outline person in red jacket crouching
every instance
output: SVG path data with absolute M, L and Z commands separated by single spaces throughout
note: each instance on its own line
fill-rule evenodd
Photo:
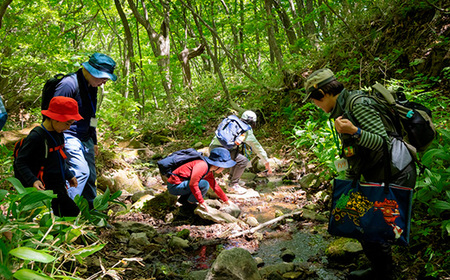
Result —
M 229 199 L 215 180 L 214 174 L 220 174 L 224 169 L 232 167 L 237 163 L 231 159 L 230 153 L 226 148 L 219 147 L 211 150 L 209 157 L 203 157 L 203 159 L 194 160 L 183 165 L 174 170 L 168 180 L 168 184 L 167 184 L 169 193 L 180 197 L 178 201 L 182 204 L 186 205 L 198 205 L 203 211 L 208 211 L 208 208 L 204 201 L 204 197 L 210 187 L 218 196 L 222 200 L 224 204 L 230 205 Z

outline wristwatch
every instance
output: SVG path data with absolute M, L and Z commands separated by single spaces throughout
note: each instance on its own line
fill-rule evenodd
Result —
M 359 139 L 361 135 L 361 131 L 362 132 L 360 128 L 358 126 L 357 132 L 355 132 L 352 136 L 353 138 L 358 139 Z

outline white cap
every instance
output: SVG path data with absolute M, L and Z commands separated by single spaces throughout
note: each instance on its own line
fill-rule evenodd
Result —
M 242 114 L 241 119 L 247 122 L 256 122 L 257 118 L 256 114 L 255 113 L 255 112 L 249 110 L 247 111 L 246 111 Z

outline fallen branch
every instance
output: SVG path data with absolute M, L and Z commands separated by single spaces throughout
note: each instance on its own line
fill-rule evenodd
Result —
M 299 211 L 294 211 L 290 213 L 286 214 L 285 214 L 274 219 L 270 220 L 251 229 L 236 233 L 227 237 L 230 239 L 231 238 L 235 238 L 249 233 L 251 234 L 261 229 L 273 224 L 277 223 L 282 220 L 289 217 L 294 216 L 292 215 L 302 214 L 303 211 L 301 210 L 297 210 Z

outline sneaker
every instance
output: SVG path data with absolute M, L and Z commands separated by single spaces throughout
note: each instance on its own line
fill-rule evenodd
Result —
M 228 191 L 229 193 L 240 194 L 245 194 L 247 191 L 247 189 L 243 187 L 242 188 L 239 184 L 235 184 L 233 185 L 229 187 L 228 186 Z

